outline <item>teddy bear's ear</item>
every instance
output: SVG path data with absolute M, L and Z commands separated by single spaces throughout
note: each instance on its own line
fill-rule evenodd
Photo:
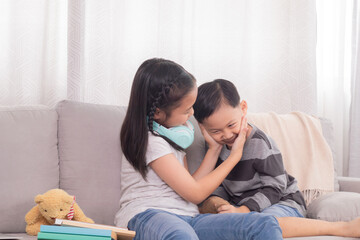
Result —
M 37 195 L 35 198 L 35 203 L 37 204 L 41 204 L 39 203 L 43 202 L 43 196 L 41 195 Z
M 74 202 L 75 198 L 74 196 L 69 196 L 71 197 L 67 197 L 65 200 L 66 203 L 71 204 Z

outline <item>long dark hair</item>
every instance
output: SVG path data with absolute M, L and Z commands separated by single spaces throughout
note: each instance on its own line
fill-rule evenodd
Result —
M 158 136 L 153 130 L 154 115 L 157 108 L 163 110 L 166 114 L 166 116 L 170 116 L 171 110 L 179 106 L 183 98 L 196 86 L 194 77 L 181 66 L 173 61 L 158 58 L 155 58 L 144 61 L 136 72 L 132 86 L 130 98 L 127 111 L 121 130 L 121 147 L 124 154 L 131 165 L 146 179 L 147 169 L 145 158 L 148 144 L 148 131 Z M 161 136 L 177 150 L 184 150 L 167 138 Z
M 198 87 L 198 93 L 196 101 L 193 107 L 194 109 L 194 116 L 199 123 L 201 123 L 207 118 L 213 114 L 221 105 L 222 101 L 226 101 L 229 105 L 233 107 L 237 107 L 240 102 L 240 97 L 234 84 L 227 80 L 221 79 L 217 79 L 210 82 L 205 83 Z

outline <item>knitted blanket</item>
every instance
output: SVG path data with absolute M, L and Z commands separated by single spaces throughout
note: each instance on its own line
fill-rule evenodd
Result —
M 298 182 L 298 186 L 303 193 L 307 206 L 312 201 L 326 193 L 334 191 L 334 169 L 332 153 L 330 148 L 322 134 L 320 120 L 314 117 L 301 112 L 294 112 L 287 114 L 277 114 L 273 112 L 267 113 L 248 113 L 248 122 L 252 123 L 267 134 L 274 139 L 282 153 L 285 168 L 288 173 L 296 178 Z

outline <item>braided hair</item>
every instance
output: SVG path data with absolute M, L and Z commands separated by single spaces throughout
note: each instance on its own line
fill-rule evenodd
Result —
M 132 87 L 127 112 L 121 130 L 121 145 L 124 155 L 132 166 L 146 179 L 147 170 L 148 171 L 145 158 L 148 144 L 148 133 L 149 131 L 156 136 L 162 137 L 173 147 L 178 150 L 183 150 L 182 148 L 169 139 L 156 133 L 153 128 L 154 115 L 159 108 L 169 116 L 173 109 L 179 106 L 183 97 L 195 87 L 195 78 L 177 63 L 167 60 L 158 58 L 154 58 L 146 61 L 140 66 L 135 75 Z

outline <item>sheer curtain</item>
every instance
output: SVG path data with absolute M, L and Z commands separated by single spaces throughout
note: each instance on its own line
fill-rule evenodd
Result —
M 360 177 L 360 1 L 354 1 L 353 16 L 353 28 L 352 43 L 351 47 L 353 55 L 352 55 L 351 90 L 351 100 L 350 123 L 350 143 L 349 150 L 350 148 L 349 159 L 349 176 L 354 177 Z
M 58 100 L 66 98 L 67 46 L 67 1 L 31 0 L 21 1 L 1 0 L 0 6 L 0 105 L 37 104 L 43 104 L 51 106 L 55 105 Z
M 351 46 L 352 20 L 353 0 L 317 0 L 317 18 L 318 22 L 317 39 L 317 73 L 318 95 L 318 115 L 329 119 L 333 122 L 334 132 L 336 169 L 338 175 L 347 175 L 349 152 L 349 115 L 351 98 L 350 90 L 351 68 L 351 57 L 352 51 Z
M 360 92 L 359 73 L 359 0 L 226 0 L 222 1 L 168 0 L 53 0 L 1 0 L 0 8 L 0 105 L 44 104 L 53 107 L 59 100 L 66 99 L 95 103 L 123 105 L 127 104 L 133 77 L 138 66 L 148 58 L 161 57 L 173 60 L 181 64 L 197 78 L 198 84 L 218 78 L 229 79 L 235 83 L 242 98 L 248 101 L 249 111 L 274 111 L 281 113 L 297 110 L 331 119 L 334 124 L 336 152 L 337 163 L 338 175 L 360 176 L 359 119 Z
M 251 111 L 268 111 L 287 112 L 293 110 L 299 110 L 309 113 L 317 114 L 315 54 L 316 38 L 316 9 L 315 2 L 311 0 L 298 1 L 280 0 L 245 0 L 203 1 L 185 0 L 181 1 L 169 0 L 103 0 L 60 0 L 56 1 L 36 0 L 21 1 L 15 0 L 5 0 L 0 2 L 0 31 L 2 36 L 0 44 L 1 51 L 0 58 L 0 105 L 31 104 L 43 104 L 54 106 L 58 100 L 65 98 L 74 100 L 97 103 L 127 105 L 132 80 L 136 70 L 143 61 L 152 57 L 161 57 L 177 61 L 196 76 L 198 84 L 217 78 L 225 78 L 234 82 L 238 88 L 242 98 L 247 100 Z

